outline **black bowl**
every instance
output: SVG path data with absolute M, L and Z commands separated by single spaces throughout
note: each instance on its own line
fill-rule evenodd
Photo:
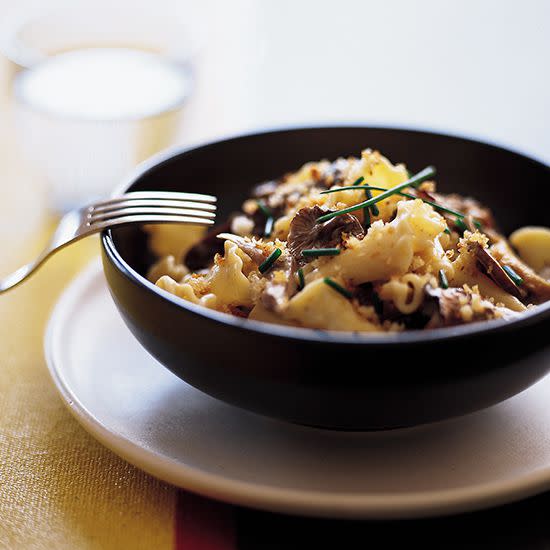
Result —
M 537 307 L 512 322 L 495 321 L 435 330 L 382 335 L 335 333 L 285 327 L 244 320 L 186 303 L 149 283 L 143 276 L 151 261 L 141 229 L 130 226 L 106 231 L 102 236 L 103 265 L 110 289 L 120 313 L 133 334 L 150 353 L 180 378 L 206 393 L 243 408 L 296 423 L 341 429 L 380 429 L 415 425 L 460 415 L 489 406 L 522 391 L 546 374 L 550 367 L 550 303 Z M 437 168 L 439 189 L 475 196 L 491 207 L 505 233 L 523 225 L 547 225 L 550 200 L 550 167 L 503 148 L 467 139 L 421 131 L 359 127 L 292 129 L 242 136 L 171 154 L 150 163 L 131 179 L 128 190 L 170 190 L 203 192 L 219 196 L 219 221 L 239 206 L 254 184 L 297 168 L 307 161 L 357 154 L 365 147 L 377 148 L 395 162 L 405 162 L 412 171 L 433 163 Z

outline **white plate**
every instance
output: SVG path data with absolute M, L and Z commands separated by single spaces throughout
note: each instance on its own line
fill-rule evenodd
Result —
M 125 459 L 153 475 L 183 488 L 228 502 L 280 512 L 321 516 L 367 518 L 400 518 L 447 514 L 497 505 L 541 492 L 550 486 L 550 376 L 514 398 L 492 408 L 454 420 L 408 429 L 370 433 L 328 431 L 289 424 L 255 415 L 215 400 L 181 381 L 148 355 L 125 327 L 112 302 L 99 265 L 93 265 L 69 287 L 55 308 L 46 336 L 46 356 L 53 380 L 72 413 L 95 437 Z

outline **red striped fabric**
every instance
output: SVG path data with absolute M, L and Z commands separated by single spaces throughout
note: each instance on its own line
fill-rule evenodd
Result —
M 175 520 L 175 550 L 237 550 L 234 520 L 233 506 L 208 499 L 183 491 L 178 491 Z

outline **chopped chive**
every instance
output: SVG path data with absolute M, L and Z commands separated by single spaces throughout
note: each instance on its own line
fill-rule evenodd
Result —
M 523 278 L 519 275 L 518 275 L 514 269 L 509 266 L 505 265 L 502 266 L 503 269 L 510 278 L 516 285 L 517 286 L 521 286 L 524 282 Z
M 273 229 L 274 220 L 275 219 L 271 216 L 267 218 L 264 230 L 264 236 L 268 238 L 271 234 Z
M 363 208 L 364 218 L 363 224 L 365 229 L 366 230 L 370 227 L 371 223 L 371 217 L 369 208 L 365 208 L 364 210 Z
M 269 270 L 276 261 L 281 255 L 282 254 L 282 250 L 278 248 L 277 247 L 261 265 L 260 263 L 259 269 L 260 273 L 264 274 L 265 272 Z
M 448 280 L 445 273 L 443 269 L 440 269 L 439 272 L 439 278 L 440 286 L 444 289 L 448 289 L 449 287 Z
M 399 192 L 407 187 L 413 187 L 430 178 L 435 174 L 435 168 L 429 166 L 411 178 L 400 184 L 383 192 L 377 196 L 350 207 L 334 212 L 329 213 L 322 216 L 317 219 L 317 223 L 322 223 L 340 215 L 369 207 Z
M 315 249 L 306 249 L 301 252 L 304 257 L 327 256 L 331 256 L 340 254 L 340 248 L 317 248 Z
M 455 225 L 460 232 L 461 233 L 463 233 L 468 229 L 462 218 L 457 217 L 454 221 Z
M 365 195 L 367 199 L 372 199 L 372 194 L 371 192 L 372 186 L 369 185 L 365 185 L 360 187 L 365 190 Z M 370 225 L 370 216 L 369 211 L 365 207 L 364 212 L 365 223 L 364 221 L 365 228 L 368 228 Z M 379 215 L 379 211 L 378 206 L 374 205 L 370 207 L 370 210 L 374 216 Z M 364 180 L 364 176 L 360 176 L 352 185 L 352 187 L 359 186 Z M 340 188 L 340 190 L 349 190 L 349 187 L 343 187 L 345 188 Z M 320 194 L 327 194 L 324 192 Z
M 379 214 L 378 208 L 374 205 L 370 210 L 366 207 L 363 211 L 364 215 L 364 224 L 365 230 L 369 228 L 371 224 L 371 220 L 370 211 L 374 216 Z M 351 186 L 357 186 L 364 181 L 364 176 L 360 176 Z M 371 193 L 370 188 L 365 188 L 365 195 L 367 199 L 373 198 Z
M 303 270 L 301 267 L 297 272 L 298 278 L 298 289 L 302 291 L 305 286 L 305 279 L 304 275 Z
M 451 232 L 449 228 L 448 227 L 444 229 L 444 232 L 448 234 L 449 235 L 451 235 Z
M 371 211 L 373 216 L 378 216 L 379 214 L 379 210 L 376 204 L 374 204 L 370 207 L 370 211 Z M 372 199 L 372 195 L 370 187 L 365 189 L 365 194 L 367 199 Z
M 483 228 L 482 227 L 482 223 L 477 220 L 473 220 L 473 225 L 479 229 Z
M 323 280 L 324 283 L 329 286 L 336 291 L 346 298 L 351 299 L 353 294 L 346 289 L 328 277 L 324 277 Z
M 262 201 L 258 200 L 259 201 L 256 201 L 259 208 L 267 218 L 272 217 L 273 217 L 273 215 L 271 211 L 267 205 Z
M 375 311 L 378 315 L 382 315 L 383 314 L 384 306 L 382 301 L 378 295 L 376 291 L 372 290 L 372 301 Z

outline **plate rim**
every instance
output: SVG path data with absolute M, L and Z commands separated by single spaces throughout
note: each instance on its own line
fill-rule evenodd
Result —
M 467 487 L 435 491 L 420 491 L 416 493 L 394 493 L 386 495 L 380 493 L 348 494 L 272 487 L 268 485 L 229 479 L 220 474 L 206 473 L 199 469 L 140 446 L 102 423 L 80 400 L 63 375 L 63 366 L 60 358 L 64 323 L 77 306 L 78 298 L 103 279 L 101 263 L 96 258 L 74 278 L 61 294 L 54 307 L 47 325 L 44 338 L 44 352 L 48 369 L 57 391 L 72 415 L 93 437 L 120 457 L 156 478 L 176 486 L 204 496 L 232 504 L 281 513 L 317 517 L 357 519 L 388 519 L 423 518 L 449 515 L 483 509 L 517 501 L 550 489 L 550 465 L 518 477 Z

